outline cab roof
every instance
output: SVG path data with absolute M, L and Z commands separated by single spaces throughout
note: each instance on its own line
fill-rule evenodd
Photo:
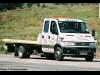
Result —
M 45 18 L 45 20 L 53 20 L 62 21 L 66 21 L 79 22 L 85 22 L 83 20 L 71 18 Z

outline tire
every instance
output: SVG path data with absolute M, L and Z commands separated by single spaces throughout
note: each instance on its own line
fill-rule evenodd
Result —
M 92 52 L 88 53 L 88 57 L 87 55 L 85 59 L 87 61 L 93 61 L 94 55 L 94 54 L 95 53 Z
M 28 49 L 23 46 L 19 46 L 18 51 L 18 57 L 21 58 L 29 58 L 30 57 L 30 53 L 26 50 Z
M 19 47 L 15 46 L 15 50 L 14 55 L 16 57 L 18 57 L 18 48 Z
M 93 57 L 86 57 L 85 60 L 88 61 L 93 61 Z
M 61 47 L 56 47 L 55 50 L 54 55 L 56 60 L 58 61 L 62 61 L 63 59 L 63 51 Z

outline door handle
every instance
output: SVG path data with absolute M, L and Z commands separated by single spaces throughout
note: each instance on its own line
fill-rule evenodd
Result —
M 42 38 L 44 38 L 44 35 L 42 35 Z
M 50 36 L 48 36 L 48 39 L 50 39 Z

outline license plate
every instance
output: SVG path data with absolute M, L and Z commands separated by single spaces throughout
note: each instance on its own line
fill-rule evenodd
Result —
M 87 55 L 87 52 L 80 52 L 80 55 Z

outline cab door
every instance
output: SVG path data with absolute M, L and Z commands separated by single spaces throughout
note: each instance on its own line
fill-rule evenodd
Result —
M 49 31 L 50 30 L 48 34 L 48 43 L 49 47 L 48 51 L 51 53 L 54 53 L 54 47 L 57 41 L 58 31 L 58 29 L 57 24 L 55 20 L 54 20 L 52 21 L 51 22 L 50 27 Z

